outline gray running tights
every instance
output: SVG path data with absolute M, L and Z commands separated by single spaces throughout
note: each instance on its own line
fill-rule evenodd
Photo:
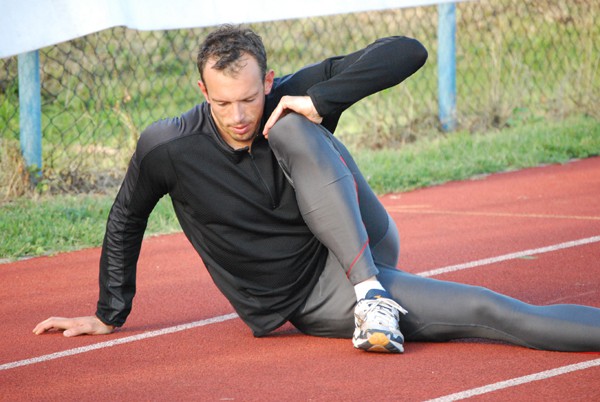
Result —
M 399 237 L 395 224 L 368 185 L 346 148 L 326 129 L 292 113 L 282 118 L 269 133 L 271 148 L 296 191 L 299 208 L 309 228 L 330 251 L 326 267 L 313 291 L 305 304 L 290 321 L 305 334 L 329 337 L 351 337 L 354 327 L 353 311 L 356 301 L 353 285 L 375 274 L 394 299 L 407 309 L 408 314 L 400 318 L 400 327 L 407 341 L 445 341 L 461 338 L 486 338 L 537 349 L 563 351 L 600 351 L 600 309 L 570 304 L 539 306 L 531 305 L 485 288 L 422 277 L 396 269 L 399 255 Z

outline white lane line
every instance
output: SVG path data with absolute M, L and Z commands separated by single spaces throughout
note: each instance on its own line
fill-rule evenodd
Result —
M 437 398 L 430 400 L 426 402 L 447 402 L 456 401 L 488 393 L 499 390 L 549 378 L 569 373 L 594 367 L 600 366 L 600 359 L 596 359 L 588 361 L 561 367 L 533 374 L 515 378 L 460 392 Z
M 430 209 L 426 210 L 420 209 L 412 209 L 410 205 L 403 208 L 396 207 L 386 208 L 390 212 L 414 214 L 431 214 L 452 215 L 475 216 L 502 217 L 515 218 L 528 218 L 551 219 L 591 220 L 600 220 L 600 216 L 589 216 L 567 215 L 541 214 L 530 214 L 516 213 L 494 212 L 464 211 L 440 210 Z M 428 207 L 426 206 L 419 206 L 419 208 Z
M 12 369 L 17 367 L 30 365 L 51 360 L 79 354 L 123 344 L 174 333 L 190 329 L 226 321 L 239 317 L 234 313 L 229 314 L 198 321 L 179 325 L 135 335 L 89 345 L 28 359 L 13 362 L 0 365 L 0 371 L 5 370 Z
M 600 235 L 588 238 L 566 242 L 541 248 L 526 250 L 490 258 L 483 259 L 471 262 L 449 266 L 419 273 L 417 275 L 425 277 L 428 277 L 442 274 L 466 269 L 500 262 L 513 259 L 526 257 L 528 256 L 545 253 L 592 243 L 600 242 Z

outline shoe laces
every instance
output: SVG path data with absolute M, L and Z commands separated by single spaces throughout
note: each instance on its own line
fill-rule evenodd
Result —
M 404 315 L 408 313 L 402 306 L 393 300 L 388 298 L 378 297 L 380 298 L 366 299 L 362 299 L 359 303 L 367 306 L 361 309 L 361 317 L 357 317 L 364 323 L 367 319 L 370 321 L 375 321 L 381 325 L 398 328 L 399 314 L 400 312 Z

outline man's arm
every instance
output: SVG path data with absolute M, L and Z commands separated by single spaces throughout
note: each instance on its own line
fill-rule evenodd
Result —
M 149 215 L 161 197 L 169 192 L 172 176 L 167 146 L 160 146 L 175 134 L 179 128 L 179 119 L 158 121 L 143 132 L 139 140 L 124 180 L 109 215 L 100 259 L 99 294 L 96 315 L 104 324 L 119 327 L 123 325 L 131 310 L 133 297 L 136 291 L 136 273 L 137 263 Z
M 262 134 L 268 135 L 270 129 L 280 117 L 290 111 L 301 114 L 316 123 L 320 123 L 333 133 L 341 113 L 353 104 L 365 97 L 400 83 L 420 69 L 427 59 L 427 51 L 423 45 L 415 39 L 397 36 L 380 39 L 363 49 L 345 56 L 333 57 L 300 70 L 296 73 L 281 80 L 280 85 L 276 86 L 274 97 L 277 104 L 266 110 L 269 116 Z
M 419 41 L 407 37 L 398 36 L 380 39 L 363 49 L 341 58 L 330 58 L 325 67 L 327 78 L 311 86 L 307 91 L 320 115 L 325 116 L 339 114 L 358 101 L 370 95 L 399 84 L 419 70 L 424 64 L 428 56 L 427 50 Z
M 53 329 L 64 330 L 64 336 L 74 336 L 82 334 L 108 334 L 116 327 L 122 326 L 131 310 L 132 302 L 136 288 L 136 267 L 148 218 L 152 210 L 160 198 L 168 192 L 167 180 L 170 163 L 165 160 L 167 152 L 155 149 L 161 134 L 155 125 L 148 129 L 141 137 L 130 163 L 122 185 L 109 214 L 101 254 L 99 280 L 99 299 L 95 316 L 71 318 L 62 318 L 52 317 L 38 324 L 33 331 L 36 335 Z

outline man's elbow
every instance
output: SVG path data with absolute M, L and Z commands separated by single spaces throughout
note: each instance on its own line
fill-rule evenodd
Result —
M 428 52 L 425 46 L 421 42 L 416 39 L 407 37 L 403 37 L 403 42 L 401 45 L 402 51 L 406 59 L 412 60 L 417 70 L 423 66 L 426 62 L 428 57 Z
M 415 57 L 420 63 L 419 67 L 421 67 L 424 65 L 428 58 L 428 52 L 424 45 L 423 44 L 416 40 L 415 39 L 416 44 L 415 49 L 415 53 L 416 53 Z

